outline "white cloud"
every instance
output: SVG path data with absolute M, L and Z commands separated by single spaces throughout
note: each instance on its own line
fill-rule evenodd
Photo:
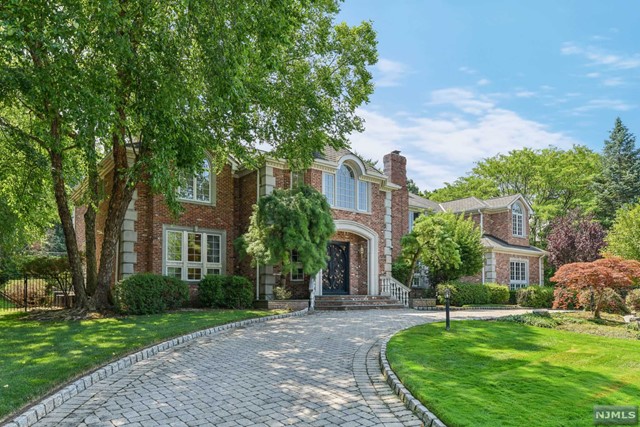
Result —
M 401 81 L 410 71 L 409 67 L 403 63 L 383 58 L 380 58 L 375 67 L 377 72 L 377 76 L 375 80 L 375 85 L 378 87 L 395 87 L 401 85 Z
M 614 77 L 612 78 L 608 78 L 602 81 L 603 85 L 612 87 L 624 85 L 625 83 L 623 79 L 618 77 Z
M 430 104 L 453 109 L 433 117 L 416 115 L 409 117 L 392 117 L 362 108 L 358 113 L 366 120 L 364 133 L 351 136 L 352 147 L 364 156 L 379 159 L 393 150 L 399 149 L 407 158 L 408 175 L 423 189 L 434 189 L 463 175 L 473 167 L 474 163 L 484 158 L 523 147 L 542 148 L 552 145 L 566 148 L 579 142 L 563 134 L 551 131 L 543 124 L 524 118 L 512 111 L 499 107 L 485 97 L 461 88 L 449 88 L 432 92 Z
M 458 70 L 466 74 L 472 75 L 477 73 L 477 71 L 476 70 L 466 66 L 460 66 Z
M 491 83 L 491 81 L 485 78 L 481 78 L 483 79 L 478 80 L 476 84 L 479 86 L 485 86 Z
M 609 53 L 599 48 L 592 46 L 583 47 L 571 42 L 565 42 L 561 48 L 561 53 L 565 55 L 575 55 L 584 57 L 589 61 L 589 65 L 593 65 L 604 66 L 613 69 L 634 69 L 640 67 L 640 55 L 636 54 L 626 54 L 622 55 Z
M 587 103 L 572 110 L 575 115 L 579 115 L 585 113 L 595 110 L 603 110 L 626 111 L 636 108 L 636 106 L 628 103 L 624 101 L 616 99 L 594 99 L 587 102 Z
M 524 90 L 519 91 L 515 92 L 515 96 L 519 98 L 528 98 L 535 97 L 537 94 L 535 92 Z
M 586 77 L 591 78 L 596 78 L 600 77 L 601 74 L 597 72 L 593 72 L 586 74 Z

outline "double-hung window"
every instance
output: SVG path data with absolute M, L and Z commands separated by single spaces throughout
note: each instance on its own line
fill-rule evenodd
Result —
M 206 159 L 203 163 L 201 171 L 192 176 L 182 179 L 181 184 L 178 190 L 178 198 L 182 200 L 204 203 L 215 203 L 215 176 L 212 172 L 210 160 Z
M 220 275 L 223 271 L 223 233 L 207 232 L 197 232 L 177 230 L 165 230 L 165 252 L 164 256 L 165 274 L 186 281 L 199 281 L 204 275 Z
M 515 203 L 512 207 L 512 235 L 520 237 L 524 237 L 524 215 L 522 205 L 519 203 Z
M 510 289 L 513 290 L 526 287 L 528 284 L 527 270 L 528 264 L 526 261 L 514 260 L 516 261 L 510 261 Z
M 304 281 L 304 274 L 302 262 L 300 262 L 299 252 L 294 250 L 291 254 L 292 263 L 291 278 L 292 281 Z

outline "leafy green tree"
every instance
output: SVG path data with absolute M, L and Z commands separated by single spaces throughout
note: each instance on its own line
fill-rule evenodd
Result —
M 609 137 L 605 142 L 602 157 L 602 170 L 596 180 L 595 186 L 597 193 L 597 216 L 606 228 L 610 227 L 618 209 L 628 204 L 636 204 L 640 199 L 640 149 L 635 148 L 635 137 L 618 117 Z
M 64 234 L 78 307 L 106 308 L 117 252 L 118 234 L 136 185 L 144 181 L 154 193 L 163 195 L 174 212 L 180 211 L 175 192 L 182 176 L 200 169 L 206 151 L 212 154 L 219 168 L 230 155 L 247 164 L 256 164 L 260 158 L 259 143 L 272 145 L 274 156 L 288 160 L 295 169 L 310 163 L 313 154 L 328 145 L 338 148 L 346 145 L 351 132 L 362 130 L 362 121 L 356 114 L 357 107 L 366 102 L 374 87 L 367 66 L 377 61 L 375 34 L 369 22 L 354 26 L 332 23 L 339 9 L 337 0 L 267 2 L 255 0 L 188 1 L 110 0 L 95 2 L 83 0 L 25 0 L 0 6 L 0 127 L 11 143 L 24 145 L 47 160 L 50 182 Z M 85 177 L 82 203 L 86 205 L 86 285 L 69 203 L 69 193 L 74 183 L 76 165 Z M 109 195 L 101 249 L 96 248 L 96 208 Z M 99 164 L 107 155 L 113 160 L 113 178 L 104 182 L 99 174 Z
M 420 195 L 421 196 L 422 194 L 419 188 L 415 182 L 414 183 L 413 179 L 408 179 L 407 182 L 406 187 L 407 185 L 407 190 L 411 193 L 416 195 Z
M 501 154 L 480 161 L 467 176 L 460 178 L 453 183 L 433 192 L 428 196 L 437 201 L 444 201 L 473 196 L 480 198 L 487 198 L 510 195 L 519 193 L 531 204 L 536 214 L 531 220 L 531 243 L 541 243 L 544 239 L 543 233 L 547 224 L 554 218 L 564 214 L 571 209 L 578 208 L 588 213 L 593 211 L 595 204 L 595 194 L 593 190 L 593 182 L 600 168 L 600 156 L 584 146 L 575 146 L 569 150 L 563 150 L 553 147 L 537 150 L 526 148 L 511 151 L 507 154 Z
M 402 260 L 409 268 L 408 278 L 413 277 L 416 266 L 419 261 L 428 267 L 432 282 L 436 284 L 445 281 L 454 280 L 462 276 L 477 274 L 482 269 L 484 257 L 480 230 L 473 220 L 448 212 L 423 215 L 416 220 L 412 232 L 404 236 L 402 240 Z
M 623 208 L 618 211 L 612 226 L 605 240 L 607 244 L 605 251 L 609 254 L 627 259 L 637 260 L 640 261 L 640 204 Z
M 485 199 L 499 196 L 500 192 L 497 186 L 492 179 L 477 176 L 472 174 L 457 179 L 452 183 L 445 183 L 444 187 L 433 191 L 425 193 L 425 197 L 437 202 L 443 202 L 470 197 L 476 197 L 480 199 Z
M 283 273 L 290 273 L 293 267 L 291 255 L 293 251 L 298 251 L 298 259 L 302 264 L 304 273 L 311 276 L 326 267 L 328 241 L 335 231 L 335 227 L 331 213 L 331 209 L 325 197 L 312 187 L 301 185 L 293 189 L 275 189 L 273 193 L 260 199 L 254 209 L 248 230 L 243 237 L 244 250 L 251 256 L 253 265 L 281 265 Z

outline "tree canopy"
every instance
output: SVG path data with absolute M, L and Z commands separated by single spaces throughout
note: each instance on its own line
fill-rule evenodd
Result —
M 563 289 L 575 291 L 591 291 L 594 295 L 594 317 L 599 318 L 603 305 L 607 303 L 605 296 L 612 290 L 633 287 L 640 279 L 640 262 L 633 260 L 626 260 L 616 257 L 598 259 L 592 262 L 582 262 L 566 264 L 559 268 L 551 280 L 557 282 L 556 297 L 553 308 L 563 308 L 562 296 L 566 294 Z
M 550 230 L 547 236 L 547 250 L 549 253 L 549 262 L 556 268 L 568 263 L 579 262 L 590 262 L 602 257 L 600 253 L 605 244 L 604 239 L 605 233 L 600 223 L 594 220 L 592 215 L 583 215 L 578 209 L 574 209 L 552 221 L 549 227 Z
M 369 22 L 353 26 L 332 23 L 339 9 L 337 0 L 301 1 L 191 1 L 111 0 L 97 2 L 70 0 L 27 0 L 0 6 L 0 126 L 12 155 L 30 150 L 46 161 L 50 176 L 50 186 L 65 235 L 77 304 L 86 307 L 89 296 L 97 308 L 106 307 L 117 251 L 118 234 L 136 184 L 146 182 L 154 193 L 163 194 L 175 213 L 180 209 L 175 196 L 181 177 L 200 169 L 206 151 L 213 155 L 217 167 L 222 167 L 229 155 L 248 165 L 259 163 L 261 144 L 271 145 L 273 156 L 285 159 L 296 169 L 310 162 L 313 153 L 328 145 L 338 148 L 346 145 L 349 134 L 362 129 L 362 121 L 356 114 L 357 107 L 366 102 L 374 87 L 367 66 L 377 61 L 375 34 Z M 86 204 L 86 284 L 69 204 L 69 189 L 76 184 L 75 165 L 86 179 L 81 203 Z M 101 250 L 97 250 L 95 240 L 96 206 L 109 195 Z M 103 183 L 97 167 L 106 155 L 112 159 L 113 179 Z
M 252 258 L 252 265 L 280 265 L 283 273 L 289 273 L 292 269 L 292 252 L 296 251 L 305 274 L 312 276 L 322 269 L 326 268 L 327 256 L 327 245 L 335 230 L 330 207 L 325 196 L 313 188 L 305 185 L 301 185 L 291 189 L 275 189 L 272 194 L 262 197 L 254 207 L 248 231 L 243 236 L 244 249 Z
M 428 267 L 431 280 L 436 284 L 445 281 L 454 280 L 462 276 L 477 274 L 481 269 L 483 264 L 483 250 L 480 230 L 473 220 L 449 212 L 444 213 L 433 213 L 422 215 L 416 220 L 412 232 L 402 237 L 402 260 L 409 268 L 408 279 L 412 277 L 418 261 Z
M 633 206 L 628 206 L 618 211 L 612 226 L 607 235 L 606 240 L 607 245 L 606 252 L 612 255 L 640 261 L 640 204 Z
M 437 201 L 444 201 L 473 196 L 480 198 L 487 198 L 510 195 L 519 193 L 531 204 L 536 214 L 532 219 L 532 226 L 531 238 L 533 243 L 541 241 L 543 229 L 550 220 L 574 208 L 579 208 L 588 213 L 594 209 L 594 198 L 593 183 L 600 166 L 600 156 L 584 146 L 575 146 L 568 151 L 553 147 L 542 149 L 525 148 L 511 151 L 507 154 L 501 154 L 479 161 L 469 174 L 442 188 L 429 193 L 427 197 Z
M 640 202 L 640 149 L 635 147 L 635 137 L 622 122 L 620 118 L 616 118 L 614 127 L 605 143 L 602 155 L 602 169 L 596 180 L 595 186 L 597 193 L 597 213 L 598 217 L 605 227 L 609 228 L 612 224 L 617 211 L 624 206 Z

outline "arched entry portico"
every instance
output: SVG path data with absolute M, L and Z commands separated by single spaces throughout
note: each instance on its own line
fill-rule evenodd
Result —
M 361 237 L 366 241 L 366 264 L 359 267 L 362 270 L 366 271 L 367 277 L 367 295 L 375 295 L 379 294 L 379 237 L 375 231 L 368 227 L 357 222 L 349 220 L 334 220 L 337 233 L 343 232 L 347 233 L 351 233 Z M 314 294 L 317 296 L 323 295 L 323 273 L 321 270 L 315 278 L 315 283 Z

